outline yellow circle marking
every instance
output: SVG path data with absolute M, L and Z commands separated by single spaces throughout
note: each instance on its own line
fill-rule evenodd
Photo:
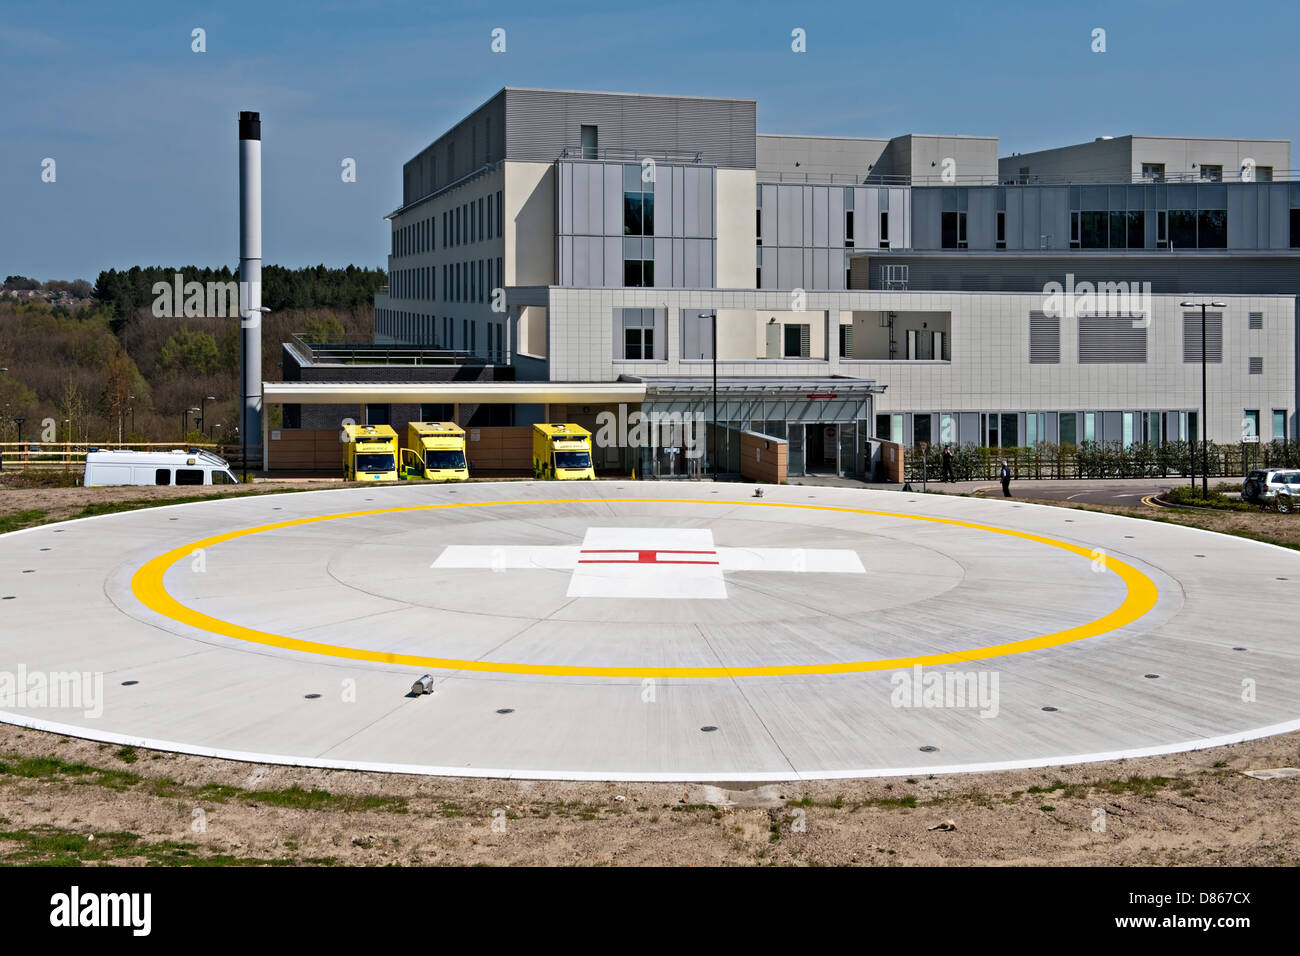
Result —
M 752 501 L 700 502 L 653 498 L 605 498 L 453 503 L 386 508 L 288 520 L 213 536 L 171 550 L 145 563 L 131 579 L 131 591 L 146 607 L 172 620 L 223 636 L 283 649 L 326 656 L 433 669 L 575 677 L 746 677 L 859 673 L 987 659 L 1061 645 L 1110 632 L 1140 619 L 1155 605 L 1158 591 L 1153 581 L 1137 569 L 1109 555 L 1099 559 L 1093 550 L 1040 535 L 950 519 L 852 508 Z M 199 550 L 249 535 L 337 519 L 437 509 L 544 504 L 618 504 L 622 503 L 710 504 L 714 505 L 792 508 L 910 519 L 1007 535 L 1062 549 L 1093 560 L 1102 560 L 1106 569 L 1118 575 L 1128 587 L 1124 601 L 1108 614 L 1086 624 L 1032 638 L 969 650 L 881 660 L 805 665 L 733 667 L 623 667 L 526 664 L 418 656 L 344 647 L 264 632 L 208 616 L 179 603 L 165 590 L 164 575 L 173 564 Z

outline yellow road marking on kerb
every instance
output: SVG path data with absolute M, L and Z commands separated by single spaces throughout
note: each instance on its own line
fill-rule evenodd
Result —
M 1101 558 L 1093 550 L 1044 536 L 952 519 L 841 507 L 754 501 L 688 501 L 654 498 L 601 498 L 452 503 L 397 507 L 293 519 L 213 536 L 171 550 L 145 563 L 131 579 L 132 593 L 148 608 L 175 621 L 219 635 L 283 649 L 334 657 L 430 669 L 575 677 L 748 677 L 855 673 L 982 660 L 1056 646 L 1104 634 L 1137 621 L 1156 604 L 1157 586 L 1139 570 L 1110 556 Z M 695 504 L 806 509 L 923 521 L 1011 536 L 1065 550 L 1091 560 L 1102 560 L 1106 569 L 1118 575 L 1128 587 L 1124 601 L 1107 615 L 1079 626 L 1028 639 L 960 651 L 892 659 L 824 664 L 740 667 L 622 667 L 527 664 L 408 655 L 339 646 L 284 636 L 249 628 L 203 614 L 176 601 L 164 587 L 164 575 L 172 565 L 197 551 L 250 535 L 332 520 L 416 511 L 476 507 L 511 507 L 535 504 L 619 504 L 623 503 Z

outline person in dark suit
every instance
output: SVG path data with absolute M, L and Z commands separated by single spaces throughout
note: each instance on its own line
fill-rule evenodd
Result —
M 942 455 L 943 481 L 950 482 L 954 480 L 952 468 L 953 454 L 952 456 L 951 446 L 945 446 Z
M 1012 497 L 1009 488 L 1011 478 L 1011 472 L 1007 460 L 1001 459 L 1000 480 L 1003 491 L 1004 497 Z

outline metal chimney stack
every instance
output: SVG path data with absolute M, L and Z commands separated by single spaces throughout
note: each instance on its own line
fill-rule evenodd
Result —
M 240 429 L 245 471 L 251 448 L 262 449 L 262 413 L 261 280 L 262 258 L 261 199 L 261 140 L 260 113 L 242 110 L 239 115 L 240 227 L 240 248 L 241 372 L 243 407 Z

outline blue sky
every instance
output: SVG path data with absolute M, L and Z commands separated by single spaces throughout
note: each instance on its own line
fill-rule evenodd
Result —
M 1001 155 L 1129 133 L 1297 139 L 1300 115 L 1293 105 L 1300 5 L 1131 0 L 1100 4 L 1040 2 L 805 3 L 659 2 L 648 4 L 513 2 L 440 4 L 426 2 L 96 3 L 5 1 L 0 30 L 0 275 L 93 279 L 101 269 L 139 264 L 236 264 L 238 255 L 237 112 L 247 108 L 262 112 L 264 147 L 264 253 L 268 263 L 383 266 L 388 245 L 384 214 L 400 203 L 400 164 L 504 85 L 749 97 L 758 99 L 758 131 L 886 137 L 908 132 L 996 135 Z M 357 160 L 358 182 L 344 184 L 339 175 L 343 157 Z M 796 26 L 807 31 L 807 53 L 793 54 L 789 37 Z M 490 52 L 490 30 L 507 29 L 507 53 Z M 41 183 L 41 161 L 48 156 L 57 162 L 57 182 Z M 1091 53 L 1091 30 L 1106 29 L 1107 52 Z M 191 29 L 206 30 L 207 53 L 191 52 Z

